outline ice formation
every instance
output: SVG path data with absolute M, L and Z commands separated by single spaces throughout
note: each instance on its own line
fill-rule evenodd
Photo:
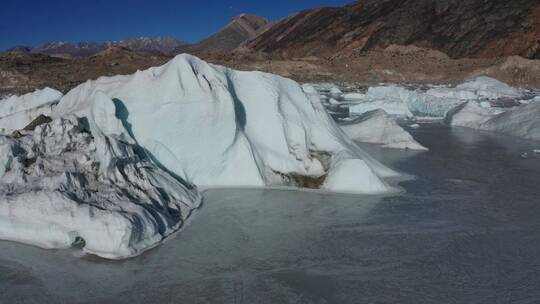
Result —
M 102 92 L 113 99 L 122 110 L 121 116 L 138 144 L 149 152 L 154 160 L 184 180 L 200 186 L 258 186 L 287 184 L 291 176 L 319 177 L 327 174 L 335 168 L 328 165 L 333 162 L 325 156 L 347 154 L 348 158 L 367 163 L 374 178 L 395 174 L 373 160 L 355 152 L 350 143 L 325 111 L 318 97 L 313 94 L 308 94 L 294 81 L 277 76 L 258 72 L 242 72 L 208 64 L 190 55 L 180 55 L 167 64 L 128 76 L 120 76 L 90 81 L 70 91 L 61 101 L 53 116 L 58 117 L 70 113 L 80 116 L 87 116 L 89 100 L 97 92 Z M 349 190 L 353 192 L 371 193 L 371 189 L 364 184 L 362 179 L 358 179 L 358 184 Z
M 416 116 L 443 117 L 452 109 L 468 101 L 484 102 L 484 106 L 489 105 L 485 100 L 494 100 L 502 98 L 517 98 L 523 95 L 522 91 L 511 87 L 504 83 L 492 78 L 481 76 L 454 87 L 434 87 L 424 92 L 420 90 L 414 90 L 399 86 L 393 85 L 374 87 L 370 87 L 365 95 L 361 96 L 356 96 L 357 104 L 350 107 L 350 112 L 356 114 L 362 114 L 377 109 L 382 109 L 392 115 L 405 116 L 409 117 Z
M 311 186 L 329 190 L 362 193 L 379 193 L 393 191 L 384 179 L 398 174 L 374 160 L 351 141 L 330 118 L 314 90 L 278 76 L 256 72 L 241 72 L 208 64 L 190 55 L 179 55 L 167 64 L 128 76 L 105 77 L 82 84 L 64 96 L 50 114 L 53 121 L 39 126 L 33 131 L 21 131 L 17 137 L 0 136 L 0 239 L 14 240 L 50 248 L 64 248 L 81 242 L 86 252 L 109 258 L 121 258 L 135 255 L 158 244 L 180 228 L 193 209 L 200 205 L 200 196 L 196 186 L 257 186 L 274 185 Z
M 40 115 L 50 115 L 55 105 L 62 97 L 62 93 L 50 88 L 46 88 L 21 96 L 12 96 L 3 100 L 0 100 L 0 134 L 9 134 L 14 131 L 21 129 L 28 125 L 31 121 Z
M 356 114 L 361 114 L 378 109 L 383 109 L 389 114 L 399 116 L 413 117 L 414 116 L 431 116 L 438 117 L 443 116 L 451 109 L 462 102 L 459 100 L 449 100 L 445 98 L 441 98 L 417 91 L 394 85 L 386 86 L 370 87 L 367 92 L 363 100 L 359 100 L 359 103 L 350 107 L 350 112 Z
M 67 115 L 40 126 L 18 139 L 1 136 L 0 151 L 4 152 L 0 164 L 2 175 L 0 179 L 0 239 L 12 240 L 36 245 L 46 248 L 66 248 L 78 241 L 84 242 L 84 251 L 108 258 L 121 258 L 135 255 L 158 244 L 172 233 L 178 230 L 191 211 L 200 204 L 200 196 L 195 188 L 179 181 L 171 175 L 151 162 L 145 153 L 141 151 L 115 114 L 115 107 L 112 100 L 98 92 L 91 101 L 91 111 L 83 118 Z
M 461 98 L 462 99 L 488 99 L 511 98 L 517 98 L 523 95 L 523 92 L 504 83 L 493 78 L 485 76 L 480 76 L 457 86 L 453 91 L 457 93 L 466 93 L 471 94 L 475 97 Z
M 395 119 L 389 115 L 383 110 L 375 110 L 370 112 L 365 113 L 351 123 L 340 126 L 343 131 L 352 139 L 357 141 L 369 143 L 379 144 L 383 147 L 388 148 L 402 149 L 421 150 L 429 150 L 420 144 L 405 130 L 397 123 Z
M 447 124 L 454 126 L 467 127 L 481 130 L 490 131 L 533 140 L 540 140 L 540 103 L 533 103 L 515 108 L 502 113 L 490 111 L 479 106 L 473 102 L 468 102 L 448 113 L 446 120 Z

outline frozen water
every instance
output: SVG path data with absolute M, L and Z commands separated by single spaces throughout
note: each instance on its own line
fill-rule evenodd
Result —
M 0 134 L 9 134 L 16 130 L 22 129 L 30 123 L 34 119 L 40 115 L 50 115 L 55 105 L 61 98 L 63 96 L 61 92 L 49 88 L 45 88 L 31 93 L 20 96 L 11 96 L 0 101 Z
M 428 150 L 413 139 L 414 138 L 397 123 L 395 119 L 389 115 L 383 110 L 373 110 L 375 111 L 365 113 L 356 119 L 356 120 L 340 126 L 345 133 L 353 140 L 362 142 L 379 144 L 383 147 L 387 148 L 421 150 Z
M 381 108 L 391 115 L 407 117 L 443 117 L 452 109 L 467 101 L 474 101 L 479 103 L 485 108 L 492 108 L 492 103 L 502 107 L 518 106 L 519 102 L 528 103 L 537 100 L 539 92 L 532 90 L 517 89 L 495 79 L 481 76 L 454 87 L 444 86 L 435 86 L 421 87 L 397 85 L 393 84 L 369 87 L 365 93 L 357 92 L 338 94 L 336 90 L 332 90 L 332 86 L 328 84 L 315 86 L 322 95 L 328 96 L 342 103 L 342 107 L 349 107 L 351 115 L 358 115 Z
M 533 103 L 512 109 L 502 113 L 495 112 L 484 109 L 474 103 L 469 102 L 451 111 L 446 118 L 447 123 L 452 126 L 456 126 L 465 127 L 488 131 L 496 132 L 518 137 L 534 140 L 540 140 L 540 103 Z
M 336 160 L 345 161 L 353 158 L 366 163 L 367 172 L 358 172 L 356 176 L 348 176 L 357 183 L 347 191 L 361 193 L 380 192 L 379 188 L 371 189 L 364 178 L 380 180 L 380 184 L 385 184 L 384 177 L 398 175 L 364 154 L 341 131 L 327 114 L 317 94 L 307 86 L 303 88 L 294 81 L 274 75 L 257 72 L 241 72 L 210 64 L 188 55 L 179 55 L 166 65 L 139 72 L 130 76 L 119 76 L 89 81 L 69 92 L 60 102 L 53 116 L 58 117 L 70 112 L 83 117 L 88 111 L 89 100 L 95 92 L 102 92 L 124 107 L 125 119 L 138 145 L 147 150 L 158 163 L 186 181 L 202 187 L 231 186 L 257 186 L 274 185 L 303 186 L 295 176 L 310 179 L 323 177 L 339 166 Z M 331 183 L 322 187 L 330 187 Z
M 68 248 L 78 241 L 83 242 L 85 252 L 113 259 L 129 257 L 138 254 L 158 244 L 181 227 L 193 209 L 200 205 L 200 197 L 196 189 L 175 179 L 169 174 L 149 161 L 137 148 L 114 114 L 115 109 L 111 100 L 101 99 L 106 103 L 97 102 L 92 115 L 87 117 L 88 125 L 73 116 L 55 119 L 52 123 L 36 127 L 35 131 L 16 139 L 0 136 L 0 239 L 22 242 L 46 248 Z

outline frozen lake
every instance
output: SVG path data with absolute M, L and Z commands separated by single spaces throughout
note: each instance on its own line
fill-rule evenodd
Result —
M 366 145 L 371 154 L 396 169 L 417 176 L 417 179 L 401 183 L 408 193 L 393 197 L 354 196 L 283 190 L 213 190 L 205 193 L 205 203 L 182 233 L 167 243 L 136 258 L 119 262 L 112 262 L 78 254 L 75 250 L 45 250 L 9 242 L 0 242 L 0 303 L 337 303 L 540 303 L 540 156 L 535 157 L 531 150 L 540 148 L 540 144 L 468 130 L 431 126 L 412 131 L 417 140 L 432 151 L 426 153 L 386 150 Z

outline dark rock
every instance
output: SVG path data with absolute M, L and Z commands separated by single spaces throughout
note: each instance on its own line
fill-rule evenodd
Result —
M 42 114 L 35 119 L 22 130 L 29 131 L 34 131 L 37 126 L 52 122 L 52 118 L 49 117 Z

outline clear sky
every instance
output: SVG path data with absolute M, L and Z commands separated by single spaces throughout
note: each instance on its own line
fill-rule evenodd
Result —
M 278 19 L 307 8 L 326 6 L 341 6 L 354 0 L 227 0 L 223 1 L 199 0 L 72 0 L 1 0 L 0 13 L 0 51 L 18 45 L 35 45 L 53 41 L 67 41 L 71 42 L 116 40 L 135 36 L 172 36 L 185 41 L 195 42 L 215 32 L 228 23 L 231 18 L 242 13 L 249 13 L 272 19 Z

